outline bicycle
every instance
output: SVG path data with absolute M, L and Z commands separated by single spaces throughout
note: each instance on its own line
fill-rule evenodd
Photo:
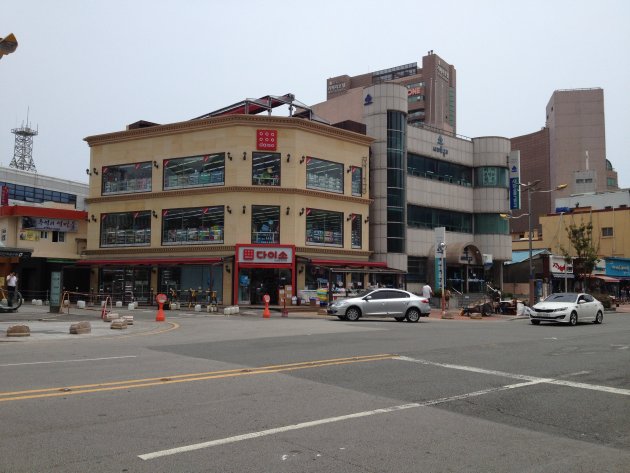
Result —
M 0 313 L 13 312 L 17 310 L 23 303 L 23 298 L 20 292 L 16 290 L 14 294 L 13 300 L 11 305 L 8 304 L 9 297 L 8 290 L 0 287 Z

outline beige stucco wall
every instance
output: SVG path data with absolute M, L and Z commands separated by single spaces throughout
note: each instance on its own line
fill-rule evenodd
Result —
M 277 205 L 281 207 L 280 237 L 282 244 L 293 244 L 302 248 L 302 252 L 331 253 L 330 248 L 305 248 L 305 214 L 300 215 L 301 208 L 312 208 L 344 212 L 344 247 L 341 251 L 346 255 L 368 260 L 369 223 L 363 223 L 363 248 L 357 251 L 350 248 L 350 222 L 345 219 L 351 213 L 361 214 L 364 220 L 369 214 L 369 194 L 359 197 L 351 197 L 351 173 L 344 172 L 344 195 L 306 190 L 306 162 L 301 158 L 309 156 L 344 164 L 344 171 L 351 166 L 363 167 L 365 181 L 369 182 L 369 169 L 366 165 L 371 139 L 365 136 L 296 118 L 245 116 L 239 115 L 206 120 L 200 120 L 86 138 L 91 147 L 90 167 L 99 170 L 99 174 L 90 176 L 89 214 L 95 216 L 98 222 L 89 222 L 87 255 L 113 256 L 121 254 L 158 253 L 198 254 L 202 252 L 221 256 L 234 254 L 233 244 L 250 243 L 251 227 L 251 204 Z M 230 206 L 232 213 L 225 212 L 225 242 L 220 245 L 191 245 L 184 247 L 161 247 L 161 214 L 164 209 L 214 205 Z M 200 155 L 218 152 L 230 153 L 232 160 L 225 159 L 225 185 L 221 186 L 162 191 L 163 159 Z M 152 220 L 151 247 L 99 249 L 100 217 L 102 213 L 139 211 L 154 210 L 158 217 Z M 102 167 L 106 166 L 141 162 L 154 159 L 158 166 L 152 172 L 152 192 L 101 196 Z M 252 186 L 252 152 L 256 150 L 256 129 L 278 129 L 278 148 L 275 152 L 281 153 L 281 187 Z

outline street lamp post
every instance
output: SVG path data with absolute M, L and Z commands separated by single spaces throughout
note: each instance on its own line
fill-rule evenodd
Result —
M 539 190 L 538 185 L 542 181 L 538 180 L 524 184 L 520 184 L 523 189 L 527 191 L 528 211 L 528 242 L 529 264 L 529 275 L 528 279 L 529 287 L 529 304 L 531 305 L 535 304 L 534 278 L 533 255 L 532 218 L 531 199 L 531 195 L 535 193 L 548 193 L 566 188 L 568 184 L 563 184 L 559 185 L 553 189 L 545 190 Z

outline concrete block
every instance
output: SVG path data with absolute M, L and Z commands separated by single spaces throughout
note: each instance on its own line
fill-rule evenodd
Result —
M 69 331 L 70 334 L 82 334 L 91 333 L 91 326 L 90 322 L 86 321 L 82 321 L 75 323 L 71 324 Z
M 134 310 L 135 308 L 135 303 L 129 303 L 128 306 L 128 310 Z
M 8 338 L 9 337 L 23 337 L 30 336 L 30 330 L 29 326 L 25 325 L 13 325 L 8 328 L 6 333 Z
M 128 324 L 127 325 L 127 321 L 122 318 L 117 318 L 111 322 L 111 329 L 126 329 Z
M 116 301 L 115 306 L 115 307 L 120 308 L 122 308 L 123 304 L 122 301 Z
M 36 301 L 36 305 L 38 306 L 42 306 L 43 305 L 43 301 L 39 299 Z
M 121 318 L 124 319 L 127 323 L 127 325 L 133 325 L 133 321 L 134 317 L 133 315 L 125 315 Z
M 195 313 L 196 312 L 200 312 L 201 310 L 201 306 L 200 304 L 196 304 L 194 308 Z
M 32 299 L 31 303 L 32 305 L 36 305 L 36 301 L 38 301 L 36 299 Z
M 121 317 L 118 315 L 120 314 L 111 312 L 112 313 L 106 313 L 103 319 L 106 322 L 112 322 L 112 321 L 117 319 Z
M 80 300 L 78 301 L 77 302 L 77 308 L 81 308 L 82 309 L 86 307 L 86 301 Z

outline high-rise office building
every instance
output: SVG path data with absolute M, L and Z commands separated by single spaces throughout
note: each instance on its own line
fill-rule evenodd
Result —
M 363 88 L 386 82 L 392 82 L 404 85 L 407 89 L 408 112 L 407 117 L 408 124 L 412 126 L 426 126 L 452 133 L 456 133 L 456 72 L 454 67 L 446 62 L 431 50 L 422 59 L 422 68 L 418 67 L 418 63 L 412 63 L 355 76 L 342 75 L 327 79 L 327 101 L 349 93 L 361 95 Z M 360 121 L 361 104 L 356 112 L 355 121 Z
M 554 198 L 567 197 L 573 194 L 588 192 L 604 192 L 618 189 L 617 174 L 606 156 L 604 102 L 604 93 L 602 88 L 585 89 L 555 90 L 547 104 L 545 125 L 540 131 L 516 137 L 511 139 L 513 150 L 520 150 L 521 162 L 521 182 L 526 183 L 540 180 L 538 188 L 542 190 L 553 189 L 562 184 L 568 184 L 565 189 L 551 193 L 532 193 L 532 220 L 538 228 L 538 217 L 554 211 Z M 512 219 L 511 233 L 521 233 L 527 231 L 528 219 Z M 529 212 L 525 205 L 520 212 L 514 212 L 515 216 Z

